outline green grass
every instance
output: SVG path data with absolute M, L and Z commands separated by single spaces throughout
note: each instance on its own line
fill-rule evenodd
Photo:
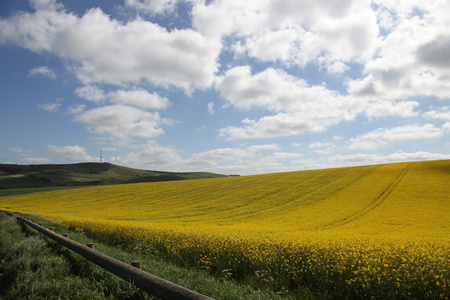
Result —
M 144 292 L 117 278 L 52 241 L 33 230 L 17 222 L 15 218 L 0 213 L 0 250 L 1 260 L 0 269 L 3 274 L 2 279 L 3 290 L 0 297 L 5 300 L 12 299 L 151 299 Z
M 0 213 L 0 271 L 4 273 L 3 280 L 4 289 L 0 295 L 1 299 L 152 299 L 149 295 L 97 266 L 78 255 L 70 251 L 4 213 Z M 33 216 L 33 220 L 40 223 L 45 227 L 53 227 L 57 233 L 69 233 L 71 239 L 83 244 L 94 242 L 96 250 L 129 264 L 133 260 L 142 260 L 143 270 L 157 276 L 216 299 L 324 299 L 306 291 L 299 291 L 295 294 L 280 295 L 271 290 L 269 286 L 253 282 L 252 284 L 241 284 L 229 279 L 225 276 L 215 277 L 204 271 L 178 265 L 167 261 L 155 253 L 150 253 L 144 244 L 130 249 L 123 249 L 103 244 L 88 237 L 79 229 L 70 230 L 62 226 Z

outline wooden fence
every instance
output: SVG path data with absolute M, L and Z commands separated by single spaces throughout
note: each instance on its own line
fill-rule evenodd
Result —
M 42 233 L 71 250 L 119 277 L 129 282 L 151 294 L 161 299 L 176 300 L 211 300 L 211 298 L 185 288 L 163 279 L 143 271 L 133 266 L 117 260 L 94 250 L 92 245 L 85 246 L 69 239 L 69 238 L 58 234 L 34 222 L 8 211 L 2 211 L 8 214 L 15 217 L 31 227 Z M 138 266 L 140 263 L 134 263 Z

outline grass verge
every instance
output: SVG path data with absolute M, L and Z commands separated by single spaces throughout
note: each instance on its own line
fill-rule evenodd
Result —
M 151 299 L 144 292 L 123 281 L 56 243 L 4 213 L 0 213 L 0 254 L 1 258 L 0 269 L 2 273 L 2 287 L 1 295 L 4 300 L 15 299 Z

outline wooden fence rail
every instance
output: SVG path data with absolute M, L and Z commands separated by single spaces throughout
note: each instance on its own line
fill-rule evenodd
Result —
M 8 211 L 2 211 L 8 214 L 15 217 L 31 227 L 42 233 L 71 250 L 119 277 L 129 282 L 151 294 L 162 299 L 179 300 L 212 300 L 212 298 L 206 296 L 190 290 L 158 277 L 150 274 L 139 269 L 110 257 L 88 247 L 71 240 L 27 219 Z

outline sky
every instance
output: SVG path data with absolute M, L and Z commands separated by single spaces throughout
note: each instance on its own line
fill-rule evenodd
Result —
M 408 161 L 450 159 L 450 2 L 446 0 L 334 0 L 109 0 L 7 0 L 0 2 L 0 163 L 35 164 L 91 162 L 103 161 L 139 169 L 183 172 L 198 171 L 243 175 Z

